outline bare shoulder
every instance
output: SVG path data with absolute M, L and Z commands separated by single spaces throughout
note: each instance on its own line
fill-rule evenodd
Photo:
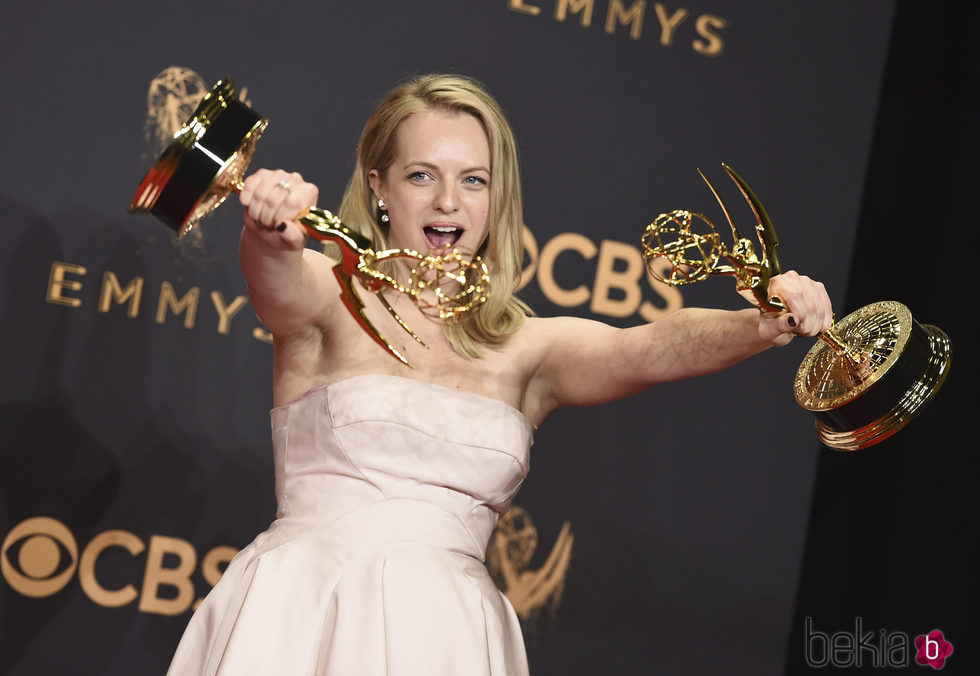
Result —
M 560 316 L 556 317 L 530 317 L 521 331 L 521 340 L 526 341 L 528 349 L 540 354 L 542 360 L 555 356 L 555 350 L 574 350 L 576 345 L 584 345 L 600 336 L 612 335 L 617 329 L 598 321 L 579 317 Z
M 615 329 L 603 323 L 583 318 L 561 316 L 557 317 L 533 317 L 528 319 L 514 338 L 527 377 L 522 408 L 529 420 L 538 426 L 554 409 L 569 403 L 562 384 L 573 374 L 586 374 L 592 371 L 589 367 L 597 363 L 596 354 L 589 350 L 609 341 Z

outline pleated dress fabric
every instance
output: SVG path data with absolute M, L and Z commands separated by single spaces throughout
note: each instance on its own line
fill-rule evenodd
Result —
M 532 430 L 520 412 L 500 400 L 396 376 L 364 375 L 331 383 L 271 412 L 278 507 L 276 520 L 230 562 L 223 576 L 191 618 L 167 674 L 241 674 L 389 676 L 414 675 L 521 676 L 529 672 L 521 631 L 514 609 L 494 585 L 483 562 L 488 541 L 500 514 L 505 512 L 527 473 Z

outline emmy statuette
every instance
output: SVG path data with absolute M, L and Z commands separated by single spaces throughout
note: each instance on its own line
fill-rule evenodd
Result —
M 909 423 L 937 393 L 950 370 L 951 344 L 945 333 L 935 326 L 919 324 L 905 305 L 895 301 L 883 301 L 864 306 L 833 325 L 807 353 L 796 375 L 793 388 L 797 403 L 813 414 L 818 438 L 826 445 L 837 450 L 856 450 L 870 447 L 892 436 Z M 782 272 L 776 250 L 779 240 L 764 207 L 743 179 L 727 165 L 721 165 L 735 183 L 755 214 L 759 253 L 752 240 L 741 237 L 724 200 L 703 172 L 699 172 L 718 202 L 730 226 L 735 240 L 731 249 L 725 246 L 711 221 L 702 214 L 679 209 L 661 215 L 645 229 L 642 239 L 643 254 L 651 275 L 669 285 L 685 285 L 716 275 L 734 276 L 738 291 L 762 311 L 778 313 L 786 310 L 780 299 L 768 296 L 769 278 Z M 669 272 L 661 275 L 652 264 L 659 259 L 669 263 Z

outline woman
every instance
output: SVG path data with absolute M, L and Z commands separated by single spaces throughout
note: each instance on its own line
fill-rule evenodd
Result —
M 492 584 L 483 562 L 488 537 L 525 477 L 532 433 L 557 407 L 607 402 L 662 382 L 716 371 L 799 334 L 813 335 L 830 327 L 832 308 L 822 285 L 792 272 L 771 279 L 770 292 L 784 299 L 791 311 L 775 318 L 751 309 L 737 312 L 686 308 L 651 324 L 623 330 L 580 318 L 536 318 L 513 295 L 522 260 L 520 188 L 513 135 L 496 102 L 473 81 L 453 76 L 424 76 L 392 91 L 367 122 L 359 145 L 357 163 L 339 212 L 345 223 L 370 236 L 376 249 L 404 248 L 437 253 L 449 246 L 481 252 L 491 272 L 491 297 L 460 325 L 445 325 L 424 315 L 407 296 L 392 292 L 385 297 L 429 347 L 422 347 L 401 330 L 374 294 L 362 294 L 369 318 L 415 366 L 410 370 L 387 354 L 347 313 L 328 257 L 306 248 L 304 230 L 292 218 L 317 200 L 318 189 L 297 174 L 259 169 L 240 192 L 245 212 L 240 255 L 252 303 L 274 337 L 274 409 L 272 413 L 278 507 L 277 520 L 236 558 L 193 617 L 174 659 L 171 673 L 526 674 L 527 664 L 518 623 L 512 608 Z

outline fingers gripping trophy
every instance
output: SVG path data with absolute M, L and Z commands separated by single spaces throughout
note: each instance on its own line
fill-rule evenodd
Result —
M 824 444 L 837 450 L 856 450 L 870 447 L 890 437 L 911 422 L 942 386 L 950 368 L 951 344 L 945 333 L 935 326 L 918 324 L 904 304 L 894 301 L 882 301 L 860 308 L 833 325 L 807 353 L 793 381 L 796 402 L 814 415 L 817 435 Z M 776 232 L 762 204 L 745 181 L 730 166 L 721 165 L 739 189 L 755 215 L 758 244 L 740 235 L 728 208 L 716 187 L 699 171 L 728 220 L 735 241 L 731 248 L 726 247 L 712 222 L 702 214 L 679 209 L 661 215 L 645 229 L 641 242 L 650 275 L 673 286 L 690 284 L 719 274 L 735 277 L 737 290 L 764 313 L 781 313 L 787 309 L 779 298 L 768 296 L 769 279 L 781 273 Z M 666 261 L 667 265 L 653 265 L 657 261 Z
M 243 179 L 259 139 L 269 123 L 239 99 L 232 80 L 227 78 L 217 82 L 204 96 L 194 113 L 174 135 L 172 140 L 140 183 L 130 206 L 130 212 L 152 214 L 183 237 L 234 192 L 240 192 L 244 185 Z M 406 294 L 428 315 L 449 322 L 459 321 L 485 301 L 489 292 L 489 271 L 479 256 L 469 257 L 455 249 L 442 255 L 427 255 L 408 249 L 374 250 L 368 237 L 347 227 L 332 212 L 310 205 L 295 217 L 309 236 L 319 241 L 337 244 L 341 253 L 340 261 L 332 268 L 341 288 L 341 298 L 351 315 L 366 332 L 395 358 L 411 368 L 410 363 L 375 327 L 365 314 L 365 307 L 354 283 L 356 278 L 367 291 L 377 292 L 387 288 Z M 401 281 L 385 273 L 385 263 L 399 260 L 409 262 L 410 270 L 407 279 Z M 426 345 L 379 292 L 378 297 L 397 323 L 420 344 Z M 291 186 L 283 180 L 280 186 L 289 191 Z

